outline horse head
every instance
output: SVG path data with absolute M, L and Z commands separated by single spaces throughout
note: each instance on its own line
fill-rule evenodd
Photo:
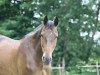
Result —
M 46 16 L 45 15 L 43 23 L 44 25 L 41 31 L 41 46 L 43 54 L 42 59 L 43 64 L 45 65 L 49 65 L 51 63 L 52 59 L 52 54 L 56 45 L 58 34 L 57 27 L 58 23 L 58 19 L 56 16 L 53 21 L 47 19 L 49 18 Z

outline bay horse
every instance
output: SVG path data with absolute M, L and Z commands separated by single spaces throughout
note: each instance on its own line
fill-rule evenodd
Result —
M 24 36 L 25 37 L 19 40 L 15 40 L 5 36 L 1 35 L 0 36 L 0 75 L 51 75 L 51 68 L 52 54 L 56 45 L 56 43 L 58 35 L 57 27 L 58 23 L 58 19 L 56 16 L 52 22 L 52 20 L 48 20 L 48 18 L 49 17 L 45 16 L 42 24 L 38 26 L 35 30 Z

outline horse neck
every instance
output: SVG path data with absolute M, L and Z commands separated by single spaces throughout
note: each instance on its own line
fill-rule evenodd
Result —
M 33 49 L 34 47 L 34 51 L 35 55 L 34 53 L 34 59 L 35 57 L 38 62 L 42 61 L 41 62 L 43 61 L 41 59 L 43 54 L 41 46 L 40 36 L 39 38 L 35 38 L 34 40 Z
M 22 38 L 22 48 L 21 46 L 22 50 L 21 52 L 26 56 L 25 60 L 26 59 L 27 64 L 29 68 L 34 69 L 33 66 L 36 67 L 36 66 L 41 67 L 42 67 L 42 59 L 41 59 L 43 54 L 42 51 L 41 47 L 40 36 L 36 34 L 39 34 L 39 31 L 33 35 L 31 35 L 27 37 L 26 36 L 23 40 Z M 34 66 L 35 63 L 37 65 Z M 36 35 L 36 36 L 35 37 L 35 35 Z

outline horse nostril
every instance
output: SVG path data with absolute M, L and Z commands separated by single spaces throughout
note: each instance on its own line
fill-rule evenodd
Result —
M 42 60 L 45 60 L 45 57 L 43 55 Z
M 51 61 L 52 61 L 52 58 L 48 59 Z

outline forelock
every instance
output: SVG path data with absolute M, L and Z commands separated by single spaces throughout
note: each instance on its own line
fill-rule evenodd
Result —
M 47 27 L 51 29 L 54 27 L 54 22 L 50 20 L 47 22 Z

